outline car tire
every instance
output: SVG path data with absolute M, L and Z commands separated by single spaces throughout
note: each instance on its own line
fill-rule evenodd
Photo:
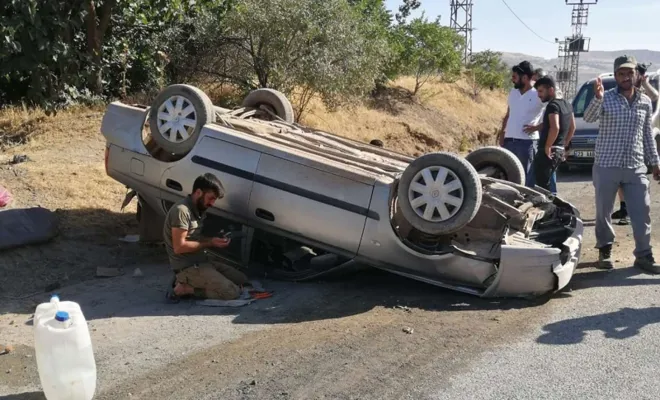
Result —
M 443 235 L 450 234 L 464 227 L 474 218 L 480 207 L 482 195 L 482 186 L 477 172 L 469 162 L 455 154 L 446 152 L 438 152 L 424 155 L 411 162 L 402 174 L 397 188 L 398 204 L 405 219 L 413 228 L 430 235 Z M 436 182 L 439 172 L 446 176 L 442 187 Z M 429 206 L 428 201 L 439 199 L 440 203 Z M 443 206 L 442 212 L 438 206 Z
M 269 88 L 261 88 L 250 92 L 245 98 L 242 103 L 243 107 L 258 108 L 263 105 L 269 107 L 272 112 L 287 123 L 294 123 L 294 113 L 293 108 L 290 102 L 283 93 Z
M 152 137 L 161 148 L 167 152 L 176 155 L 185 155 L 193 148 L 199 137 L 201 130 L 206 124 L 215 122 L 215 110 L 211 101 L 203 91 L 193 86 L 181 84 L 176 84 L 167 87 L 159 93 L 152 103 L 149 119 L 149 124 Z
M 473 151 L 466 156 L 466 160 L 478 171 L 492 166 L 491 170 L 496 174 L 488 174 L 489 177 L 505 180 L 520 185 L 524 185 L 526 178 L 525 169 L 520 161 L 514 153 L 504 148 L 493 146 L 488 146 Z

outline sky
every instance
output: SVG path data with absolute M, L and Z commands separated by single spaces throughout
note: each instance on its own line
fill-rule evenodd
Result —
M 528 30 L 509 10 L 502 0 L 473 0 L 473 38 L 472 43 L 474 52 L 490 49 L 496 51 L 520 53 L 547 58 L 557 57 L 558 45 L 554 43 L 556 37 L 562 39 L 571 34 L 571 6 L 566 5 L 564 0 L 505 0 L 509 6 L 538 36 Z M 596 5 L 589 6 L 588 25 L 582 28 L 583 35 L 591 39 L 590 50 L 601 50 L 610 51 L 626 49 L 637 49 L 660 50 L 660 0 L 599 0 Z M 450 25 L 450 0 L 421 0 L 421 6 L 412 16 L 419 16 L 423 10 L 430 21 L 440 15 L 442 25 Z M 387 8 L 396 12 L 402 0 L 386 0 Z

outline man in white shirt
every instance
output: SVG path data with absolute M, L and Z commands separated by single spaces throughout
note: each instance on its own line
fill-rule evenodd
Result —
M 537 92 L 532 86 L 534 70 L 531 64 L 526 60 L 512 68 L 512 80 L 514 87 L 509 94 L 508 101 L 508 109 L 503 121 L 502 128 L 498 138 L 499 145 L 511 151 L 518 157 L 526 171 L 526 186 L 534 187 L 534 178 L 531 169 L 533 160 L 536 155 L 539 136 L 538 128 L 526 131 L 526 126 L 539 127 L 543 115 L 544 105 L 539 98 Z

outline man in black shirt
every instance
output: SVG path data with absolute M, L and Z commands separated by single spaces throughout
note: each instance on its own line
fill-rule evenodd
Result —
M 554 79 L 550 76 L 545 76 L 536 81 L 535 87 L 542 102 L 547 103 L 540 128 L 538 147 L 539 151 L 534 160 L 535 184 L 549 191 L 551 177 L 562 160 L 564 155 L 564 151 L 568 146 L 575 131 L 575 122 L 571 104 L 563 98 L 557 98 L 557 89 Z

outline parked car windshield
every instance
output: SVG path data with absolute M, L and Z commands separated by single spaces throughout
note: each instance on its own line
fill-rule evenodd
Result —
M 579 92 L 575 97 L 572 104 L 575 117 L 582 117 L 586 108 L 593 98 L 593 82 L 582 86 L 581 90 Z M 613 79 L 603 80 L 605 90 L 610 90 L 616 86 L 616 81 Z M 659 76 L 655 75 L 650 78 L 649 81 L 656 90 L 659 90 Z M 653 109 L 657 109 L 657 102 L 653 102 Z
M 575 97 L 573 101 L 573 109 L 575 117 L 583 117 L 584 111 L 591 101 L 594 95 L 593 90 L 593 83 L 589 83 L 584 85 Z M 607 91 L 615 87 L 617 82 L 613 79 L 603 80 L 604 89 Z

